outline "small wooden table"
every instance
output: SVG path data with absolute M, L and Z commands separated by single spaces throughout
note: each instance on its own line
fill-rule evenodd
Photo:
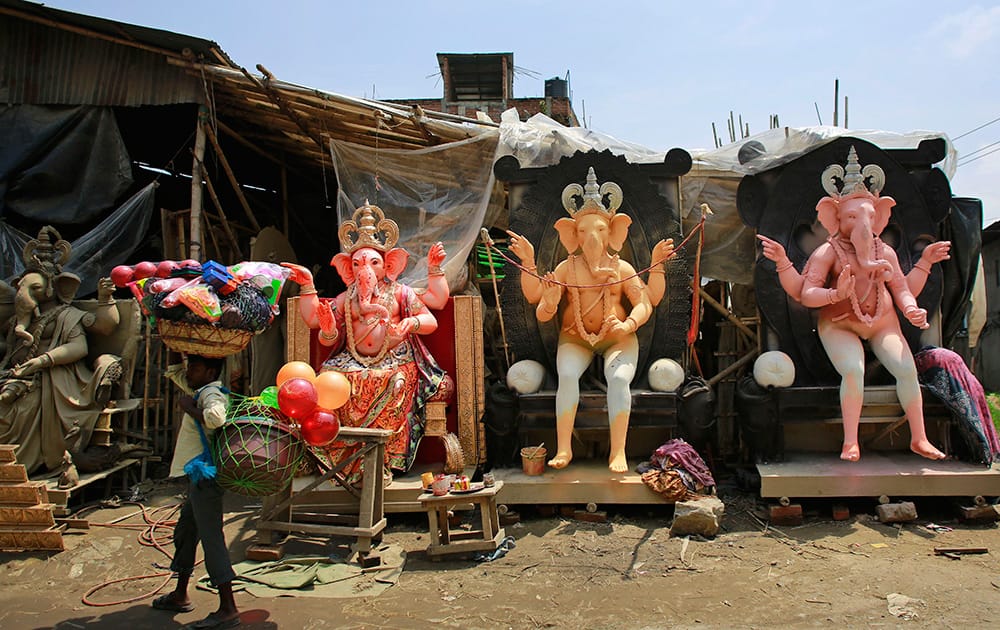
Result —
M 446 554 L 495 551 L 505 536 L 505 530 L 499 526 L 496 495 L 503 486 L 503 481 L 497 481 L 493 487 L 485 487 L 474 492 L 460 493 L 450 493 L 441 497 L 426 493 L 420 496 L 419 501 L 428 514 L 431 542 L 427 550 L 428 556 L 435 560 Z M 466 531 L 450 531 L 448 510 L 457 505 L 470 503 L 480 506 L 482 529 Z

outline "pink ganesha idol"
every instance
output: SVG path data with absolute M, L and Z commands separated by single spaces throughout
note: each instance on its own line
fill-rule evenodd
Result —
M 817 203 L 818 219 L 830 236 L 810 256 L 801 275 L 796 271 L 781 244 L 760 234 L 764 256 L 775 262 L 782 288 L 793 298 L 807 307 L 819 309 L 817 330 L 823 347 L 841 378 L 840 397 L 844 436 L 841 460 L 856 461 L 860 458 L 858 431 L 864 396 L 864 351 L 861 340 L 866 340 L 876 356 L 896 380 L 897 396 L 907 418 L 911 436 L 910 449 L 923 457 L 935 460 L 946 457 L 926 437 L 922 399 L 915 363 L 894 308 L 894 302 L 909 324 L 925 330 L 929 327 L 927 311 L 918 306 L 916 299 L 926 283 L 932 264 L 949 258 L 949 241 L 938 241 L 927 246 L 908 277 L 903 275 L 895 252 L 879 238 L 889 219 L 895 199 L 879 195 L 885 180 L 884 171 L 874 163 L 861 168 L 854 147 L 849 152 L 846 169 L 838 164 L 827 167 L 822 174 L 823 186 L 828 195 Z
M 321 370 L 342 372 L 352 386 L 351 399 L 337 411 L 342 426 L 385 429 L 394 434 L 386 448 L 385 474 L 390 477 L 390 470 L 409 470 L 424 430 L 423 406 L 438 390 L 445 375 L 419 338 L 437 330 L 437 320 L 428 308 L 441 309 L 449 299 L 449 287 L 441 267 L 446 255 L 441 242 L 431 246 L 427 257 L 428 267 L 427 290 L 421 292 L 397 280 L 409 261 L 407 250 L 395 246 L 399 237 L 398 224 L 384 216 L 383 210 L 366 202 L 354 212 L 353 220 L 342 223 L 339 232 L 342 252 L 335 255 L 332 261 L 348 288 L 332 300 L 319 300 L 310 271 L 297 265 L 282 263 L 292 270 L 291 279 L 301 285 L 300 313 L 309 328 L 317 329 L 320 342 L 333 350 Z M 327 450 L 327 456 L 334 465 L 352 453 L 335 441 Z M 350 481 L 360 480 L 360 460 L 344 471 Z

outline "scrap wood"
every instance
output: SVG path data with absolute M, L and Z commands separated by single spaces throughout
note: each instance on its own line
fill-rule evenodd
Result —
M 982 547 L 935 547 L 933 552 L 937 555 L 948 555 L 952 554 L 956 555 L 973 554 L 984 554 L 989 553 L 988 548 Z

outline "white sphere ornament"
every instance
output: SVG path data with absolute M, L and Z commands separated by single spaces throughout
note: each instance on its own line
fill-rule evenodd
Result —
M 671 392 L 676 391 L 685 380 L 685 375 L 684 370 L 680 364 L 673 360 L 668 358 L 662 358 L 653 362 L 648 371 L 648 380 L 650 388 L 655 391 L 666 392 Z
M 780 351 L 769 351 L 760 355 L 754 364 L 753 375 L 756 382 L 763 387 L 787 387 L 792 385 L 795 379 L 795 367 L 791 358 L 786 354 Z
M 520 394 L 527 394 L 534 393 L 540 390 L 545 380 L 545 367 L 539 362 L 532 360 L 523 360 L 517 362 L 510 366 L 507 373 L 507 386 L 512 390 Z

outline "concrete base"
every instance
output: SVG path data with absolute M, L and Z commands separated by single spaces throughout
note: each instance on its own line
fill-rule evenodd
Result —
M 797 452 L 787 454 L 785 462 L 756 465 L 761 479 L 761 497 L 768 498 L 862 497 L 963 496 L 1000 496 L 1000 463 L 989 467 L 950 460 L 938 461 L 928 460 L 908 452 L 864 452 L 859 462 L 847 462 L 840 460 L 838 454 Z

